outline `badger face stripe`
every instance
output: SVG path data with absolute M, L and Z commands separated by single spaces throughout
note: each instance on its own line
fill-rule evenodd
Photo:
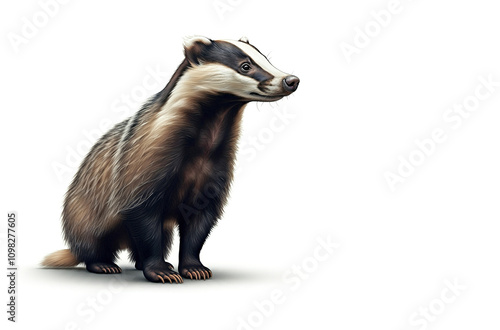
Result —
M 207 43 L 197 43 L 196 47 L 192 45 L 185 48 L 186 57 L 190 64 L 190 68 L 183 77 L 183 83 L 212 94 L 221 93 L 231 94 L 245 101 L 275 101 L 289 94 L 294 91 L 286 88 L 285 81 L 287 74 L 275 68 L 263 54 L 252 45 L 243 41 L 223 40 L 211 40 Z
M 228 40 L 224 40 L 225 42 L 230 43 L 241 49 L 245 53 L 258 65 L 264 70 L 275 77 L 284 78 L 287 74 L 275 68 L 263 54 L 256 48 L 252 45 L 239 41 Z
M 200 55 L 200 60 L 206 63 L 220 63 L 232 69 L 240 74 L 254 79 L 259 83 L 258 88 L 265 92 L 265 86 L 274 76 L 261 67 L 258 63 L 240 48 L 232 44 L 225 41 L 217 41 L 212 44 L 211 47 L 207 47 Z

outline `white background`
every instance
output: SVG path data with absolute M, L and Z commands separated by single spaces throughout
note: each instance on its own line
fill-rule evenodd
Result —
M 492 1 L 400 1 L 399 9 L 382 28 L 370 13 L 385 10 L 391 1 L 336 1 L 329 4 L 319 1 L 68 1 L 44 23 L 39 1 L 3 2 L 0 9 L 2 58 L 1 65 L 2 157 L 1 204 L 2 258 L 6 257 L 5 236 L 7 212 L 17 211 L 19 240 L 18 323 L 13 326 L 6 319 L 6 277 L 2 282 L 2 323 L 22 329 L 108 329 L 121 328 L 250 329 L 498 329 L 500 278 L 498 229 L 500 188 L 499 86 L 456 128 L 442 118 L 448 109 L 474 97 L 480 76 L 500 82 L 499 7 Z M 37 265 L 46 254 L 65 247 L 61 236 L 60 215 L 64 194 L 76 169 L 68 164 L 83 157 L 72 153 L 89 142 L 85 132 L 98 130 L 102 120 L 115 123 L 121 119 L 122 97 L 140 92 L 145 78 L 150 87 L 140 101 L 162 89 L 182 59 L 182 37 L 197 34 L 216 39 L 247 37 L 281 70 L 298 75 L 302 81 L 295 95 L 274 104 L 250 104 L 245 111 L 237 174 L 224 216 L 202 250 L 202 262 L 213 270 L 213 280 L 164 286 L 147 282 L 131 265 L 124 254 L 119 262 L 125 273 L 114 276 L 99 276 L 80 269 L 42 270 Z M 415 142 L 431 138 L 433 129 L 441 129 L 447 135 L 393 191 L 383 175 L 389 171 L 397 175 L 401 160 L 419 156 Z M 16 48 L 9 40 L 14 34 L 23 37 L 23 26 L 34 21 L 34 15 L 45 25 Z M 347 60 L 340 47 L 346 43 L 355 46 L 355 40 L 368 25 L 373 35 Z M 314 259 L 319 240 L 339 242 L 339 247 L 320 261 Z M 278 291 L 283 293 L 279 303 L 260 312 L 254 303 L 268 300 Z M 148 70 L 158 68 L 164 73 L 159 84 L 148 78 Z M 289 272 L 295 267 L 306 268 L 303 279 Z M 169 261 L 177 265 L 178 244 L 174 245 Z M 60 178 L 53 168 L 65 164 L 69 169 Z M 261 150 L 255 151 L 248 141 L 257 137 Z M 449 282 L 458 282 L 458 292 L 448 290 Z M 226 11 L 218 13 L 215 4 L 227 4 Z M 276 121 L 287 112 L 288 120 Z M 141 105 L 128 108 L 131 114 Z

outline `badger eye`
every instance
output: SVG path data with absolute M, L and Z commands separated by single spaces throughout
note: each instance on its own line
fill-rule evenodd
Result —
M 246 63 L 243 63 L 240 67 L 243 72 L 247 72 L 250 71 L 251 67 L 249 63 L 248 62 L 244 62 Z

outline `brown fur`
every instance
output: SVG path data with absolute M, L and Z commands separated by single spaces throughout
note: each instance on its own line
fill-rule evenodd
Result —
M 118 155 L 120 138 L 125 128 L 125 123 L 121 123 L 101 139 L 84 161 L 67 194 L 63 214 L 63 221 L 65 236 L 68 241 L 82 241 L 86 244 L 98 244 L 98 240 L 117 230 L 122 224 L 123 219 L 120 213 L 123 209 L 137 204 L 148 197 L 158 177 L 162 175 L 166 163 L 175 162 L 171 157 L 179 156 L 173 151 L 178 142 L 174 138 L 180 135 L 190 125 L 189 120 L 203 110 L 196 104 L 196 99 L 177 101 L 178 107 L 170 108 L 166 105 L 160 109 L 153 107 L 144 114 L 133 137 L 124 143 Z M 230 109 L 226 109 L 200 132 L 199 144 L 204 146 L 208 153 L 221 142 L 221 137 L 224 132 L 223 124 L 231 124 L 231 138 L 228 142 L 229 162 L 233 167 L 242 114 L 241 109 L 231 123 L 227 123 L 226 115 Z M 207 156 L 190 160 L 182 169 L 178 169 L 180 177 L 184 179 L 175 203 L 180 203 L 188 190 L 200 191 L 211 173 L 211 166 Z M 128 243 L 123 240 L 118 243 L 119 248 L 128 247 Z M 170 218 L 170 224 L 179 220 Z M 232 175 L 228 179 L 232 181 Z
M 41 264 L 42 266 L 49 267 L 59 268 L 68 267 L 72 267 L 78 265 L 80 262 L 76 258 L 70 251 L 69 249 L 64 249 L 52 253 L 45 257 Z

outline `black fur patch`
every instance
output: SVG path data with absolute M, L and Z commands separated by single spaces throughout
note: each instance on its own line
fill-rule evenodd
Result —
M 228 42 L 222 41 L 215 41 L 208 45 L 204 45 L 201 50 L 198 50 L 198 59 L 206 63 L 220 63 L 234 70 L 240 74 L 245 75 L 254 79 L 259 82 L 259 89 L 261 84 L 269 81 L 275 77 L 263 69 L 246 53 L 236 46 Z M 250 63 L 252 68 L 248 73 L 242 72 L 241 65 L 246 62 Z

